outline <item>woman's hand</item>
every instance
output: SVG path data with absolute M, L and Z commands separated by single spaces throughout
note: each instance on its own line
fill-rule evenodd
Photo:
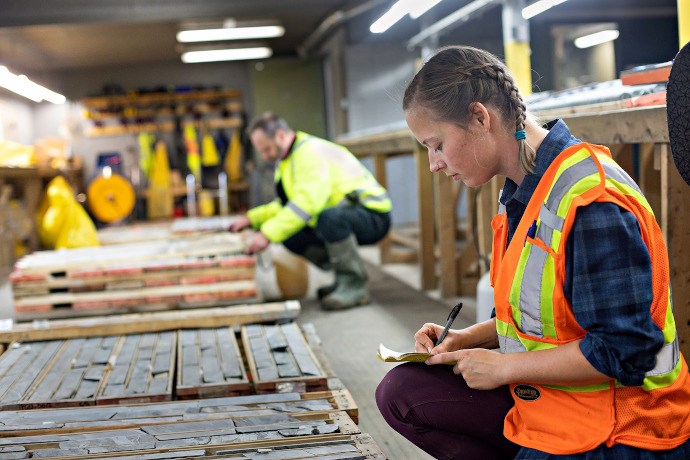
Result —
M 454 373 L 462 376 L 470 388 L 484 390 L 493 389 L 509 383 L 502 372 L 505 368 L 503 361 L 505 356 L 498 352 L 490 350 L 474 348 L 475 349 L 464 349 L 446 353 L 436 354 L 425 361 L 428 364 L 452 364 Z
M 461 342 L 461 331 L 450 329 L 443 341 L 439 346 L 435 347 L 435 343 L 439 336 L 442 334 L 444 327 L 433 323 L 425 323 L 420 330 L 416 332 L 414 336 L 415 340 L 415 351 L 426 353 L 443 353 L 456 350 L 463 348 Z

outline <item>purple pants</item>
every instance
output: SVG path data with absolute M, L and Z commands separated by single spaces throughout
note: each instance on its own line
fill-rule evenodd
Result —
M 490 391 L 470 389 L 462 377 L 454 374 L 450 365 L 428 365 L 421 363 L 405 363 L 392 369 L 380 383 L 376 391 L 376 399 L 379 410 L 389 425 L 403 436 L 436 459 L 475 459 L 482 460 L 514 458 L 520 448 L 508 440 L 503 436 L 503 421 L 506 414 L 514 404 L 507 385 Z

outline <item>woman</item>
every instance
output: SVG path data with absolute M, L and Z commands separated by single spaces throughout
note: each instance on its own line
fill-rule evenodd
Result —
M 406 88 L 403 104 L 407 124 L 420 143 L 427 147 L 431 172 L 440 172 L 476 188 L 498 175 L 506 177 L 493 227 L 494 233 L 491 273 L 495 299 L 495 318 L 460 330 L 451 330 L 441 345 L 433 346 L 443 326 L 427 323 L 415 334 L 415 350 L 433 354 L 424 364 L 403 364 L 390 371 L 376 390 L 378 407 L 389 425 L 435 458 L 489 459 L 494 458 L 547 459 L 651 458 L 690 459 L 690 382 L 687 365 L 680 354 L 671 307 L 668 259 L 663 237 L 646 200 L 630 177 L 613 161 L 607 148 L 579 142 L 561 120 L 542 127 L 527 116 L 525 105 L 507 69 L 493 54 L 470 47 L 443 48 L 425 64 Z

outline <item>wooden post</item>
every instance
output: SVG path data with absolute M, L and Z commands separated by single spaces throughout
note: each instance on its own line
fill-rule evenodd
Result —
M 420 242 L 418 259 L 420 264 L 421 288 L 423 290 L 435 289 L 436 285 L 434 244 L 434 207 L 430 203 L 432 195 L 432 176 L 429 170 L 428 158 L 424 149 L 416 147 L 414 151 L 415 165 L 416 165 L 418 186 L 418 204 L 419 238 Z
M 373 164 L 375 177 L 379 183 L 385 188 L 387 188 L 387 182 L 386 159 L 385 155 L 373 155 Z M 391 256 L 392 242 L 389 232 L 378 244 L 380 253 L 380 264 L 390 263 L 392 258 Z
M 690 239 L 690 190 L 680 175 L 673 162 L 668 144 L 661 144 L 661 173 L 662 197 L 661 205 L 662 213 L 662 230 L 668 246 L 672 286 L 672 294 L 675 320 L 680 343 L 681 352 L 686 356 L 690 356 L 690 247 L 688 243 Z
M 440 278 L 440 295 L 444 298 L 456 296 L 458 291 L 457 267 L 455 259 L 456 245 L 456 219 L 455 204 L 452 180 L 444 174 L 434 174 L 434 207 L 436 210 L 436 225 L 438 238 L 438 242 Z
M 660 148 L 660 144 L 645 143 L 640 145 L 640 173 L 638 183 L 659 221 L 661 214 L 661 185 L 660 162 L 661 153 Z

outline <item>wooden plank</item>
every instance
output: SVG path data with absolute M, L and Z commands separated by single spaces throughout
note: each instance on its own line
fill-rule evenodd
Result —
M 270 448 L 255 451 L 260 457 L 251 457 L 270 460 L 293 459 L 297 458 L 304 459 L 343 460 L 386 459 L 380 448 L 368 434 L 353 435 L 350 439 L 340 439 L 331 441 L 310 443 L 306 445 L 274 446 Z M 229 449 L 216 452 L 224 458 L 236 458 L 235 455 L 252 455 L 244 450 L 233 450 Z
M 29 435 L 0 438 L 0 448 L 14 448 L 23 447 L 35 457 L 58 456 L 68 458 L 98 458 L 120 454 L 137 455 L 162 452 L 173 452 L 202 444 L 207 454 L 221 454 L 228 449 L 246 449 L 267 448 L 307 442 L 312 443 L 337 440 L 361 433 L 353 421 L 343 412 L 302 413 L 267 416 L 263 415 L 225 419 L 175 422 L 163 424 L 142 424 L 135 428 L 64 433 L 57 430 L 52 434 Z
M 264 415 L 270 415 L 290 413 L 308 413 L 345 411 L 357 424 L 358 410 L 348 390 L 301 393 L 284 393 L 190 400 L 142 404 L 128 404 L 116 406 L 96 406 L 10 411 L 0 411 L 0 437 L 46 434 L 54 434 L 57 428 L 61 433 L 74 432 L 97 431 L 108 429 L 130 428 L 146 424 L 150 425 L 192 420 L 207 420 Z
M 585 141 L 605 145 L 628 143 L 668 143 L 668 128 L 666 110 L 666 106 L 657 106 L 632 109 L 623 109 L 584 114 L 568 115 L 561 116 L 569 127 L 573 135 Z
M 214 277 L 220 281 L 250 279 L 254 278 L 254 258 L 230 257 L 217 258 L 213 265 L 206 267 L 185 269 L 173 262 L 167 267 L 152 265 L 141 272 L 129 274 L 108 274 L 104 272 L 87 277 L 79 277 L 49 273 L 37 278 L 18 281 L 16 279 L 20 275 L 15 275 L 15 281 L 12 285 L 12 290 L 20 293 L 24 291 L 28 293 L 40 290 L 54 292 L 58 289 L 71 290 L 93 288 L 100 291 L 107 285 L 123 284 L 139 281 L 147 285 L 153 285 L 157 282 L 167 281 L 167 284 L 181 284 L 185 278 L 189 279 Z M 235 261 L 239 262 L 237 266 L 229 265 Z M 185 259 L 180 259 L 180 265 Z M 240 261 L 245 265 L 239 265 Z M 15 298 L 19 297 L 15 292 Z
M 117 245 L 35 252 L 21 258 L 15 265 L 15 269 L 24 274 L 34 274 L 59 273 L 71 271 L 83 271 L 87 268 L 105 270 L 125 267 L 130 269 L 138 265 L 150 267 L 153 261 L 165 264 L 167 260 L 183 257 L 204 257 L 213 258 L 225 255 L 233 255 L 240 254 L 244 247 L 240 235 L 229 233 L 215 233 L 207 235 L 184 237 L 180 237 L 167 241 L 154 241 Z
M 78 308 L 77 303 L 96 302 L 110 302 L 124 300 L 130 300 L 137 301 L 137 304 L 147 304 L 152 298 L 159 299 L 172 299 L 172 303 L 185 296 L 190 296 L 200 294 L 226 293 L 239 292 L 244 297 L 255 297 L 257 288 L 256 280 L 247 280 L 231 281 L 207 284 L 147 287 L 136 289 L 105 291 L 82 292 L 78 293 L 70 292 L 49 294 L 44 296 L 33 296 L 14 299 L 15 308 L 19 311 L 23 308 L 38 305 L 58 305 L 69 304 L 74 308 Z
M 243 324 L 293 319 L 297 317 L 301 309 L 300 301 L 290 301 L 266 303 L 181 311 L 172 311 L 119 315 L 107 317 L 95 317 L 86 319 L 52 320 L 15 324 L 9 329 L 0 331 L 0 343 L 20 342 L 83 337 L 88 337 L 174 330 L 186 328 L 202 328 L 226 326 L 239 326 Z
M 229 327 L 208 329 L 186 329 L 178 332 L 178 352 L 177 381 L 174 393 L 180 398 L 203 398 L 249 394 L 251 386 L 243 364 L 241 355 L 234 331 Z
M 294 391 L 295 387 L 303 391 L 319 391 L 327 389 L 327 377 L 320 364 L 310 348 L 296 323 L 292 322 L 278 326 L 248 325 L 242 327 L 241 332 L 243 348 L 249 367 L 249 372 L 255 391 L 259 393 L 282 391 Z M 270 333 L 283 335 L 284 340 L 273 342 L 277 348 L 272 348 L 267 337 Z
M 339 137 L 337 142 L 346 147 L 357 156 L 384 155 L 388 156 L 400 153 L 408 153 L 417 148 L 418 143 L 408 128 L 388 131 L 366 135 L 355 138 Z

